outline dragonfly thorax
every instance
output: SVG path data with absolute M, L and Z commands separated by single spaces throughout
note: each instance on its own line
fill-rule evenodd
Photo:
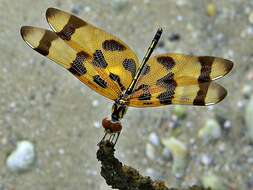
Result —
M 112 109 L 111 120 L 114 122 L 116 122 L 123 118 L 123 117 L 125 114 L 127 110 L 127 105 L 126 105 L 124 100 L 122 101 L 121 102 L 122 98 L 121 100 L 117 101 L 113 104 Z

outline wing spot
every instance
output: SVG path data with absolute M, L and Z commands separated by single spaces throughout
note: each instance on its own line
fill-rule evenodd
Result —
M 199 83 L 199 89 L 195 98 L 193 102 L 193 105 L 203 105 L 201 106 L 205 105 L 205 100 L 207 93 L 210 83 L 210 81 L 207 85 L 207 83 Z
M 113 81 L 117 82 L 122 92 L 126 89 L 125 88 L 121 82 L 121 81 L 118 75 L 111 73 L 110 72 L 109 76 Z
M 175 89 L 177 85 L 177 84 L 173 77 L 174 77 L 174 74 L 170 72 L 171 73 L 169 73 L 162 78 L 158 79 L 156 83 L 156 85 L 169 89 Z
M 86 25 L 87 23 L 80 19 L 75 16 L 71 15 L 68 21 L 68 22 L 63 28 L 60 32 L 57 32 L 57 35 L 64 40 L 68 40 L 67 41 L 71 40 L 71 36 L 75 33 L 76 29 Z
M 109 51 L 122 51 L 126 50 L 126 47 L 124 45 L 117 41 L 112 39 L 113 40 L 105 40 L 102 44 L 103 49 Z
M 71 37 L 75 31 L 75 26 L 73 24 L 69 24 L 65 26 L 61 31 L 57 33 L 58 36 L 64 40 L 65 40 L 69 41 L 71 38 Z
M 127 71 L 131 72 L 132 78 L 134 78 L 136 71 L 136 64 L 134 60 L 132 59 L 125 59 L 122 64 L 123 64 L 123 66 Z
M 151 100 L 151 94 L 149 93 L 144 93 L 138 97 L 138 100 L 142 101 L 147 100 Z
M 167 70 L 171 70 L 175 65 L 175 62 L 173 58 L 169 56 L 159 56 L 161 57 L 157 57 L 157 61 L 164 66 Z
M 215 58 L 213 57 L 206 56 L 202 56 L 198 58 L 201 66 L 200 77 L 199 75 L 198 81 L 202 81 L 200 82 L 206 81 L 210 81 L 211 79 L 210 75 L 211 73 L 212 65 L 214 62 Z
M 93 55 L 93 63 L 92 61 L 93 65 L 95 65 L 97 67 L 105 69 L 108 65 L 101 50 L 96 50 L 94 54 Z
M 174 98 L 174 94 L 175 94 L 174 90 L 168 90 L 168 91 L 161 93 L 157 96 L 157 98 L 160 102 L 161 104 L 165 105 L 172 104 L 172 99 Z
M 79 76 L 80 76 L 84 75 L 87 71 L 87 70 L 83 63 L 89 56 L 88 54 L 82 51 L 78 53 L 77 54 L 75 59 L 71 65 L 71 66 L 68 70 L 73 74 Z
M 36 51 L 45 56 L 47 56 L 49 54 L 49 50 L 51 46 L 52 42 L 53 41 L 58 38 L 57 37 L 56 35 L 52 35 L 54 34 L 50 31 L 46 30 L 44 34 L 39 43 L 39 45 L 35 48 L 33 49 Z
M 150 71 L 150 66 L 146 64 L 143 69 L 141 73 L 141 75 L 147 75 Z
M 141 84 L 139 87 L 134 90 L 134 92 L 136 92 L 141 95 L 138 96 L 138 99 L 141 101 L 146 100 L 150 100 L 152 95 L 151 96 L 150 89 L 149 91 L 150 86 L 146 84 Z M 137 92 L 140 91 L 142 92 Z
M 150 102 L 143 102 L 143 105 L 152 105 L 154 103 Z
M 99 75 L 95 75 L 94 77 L 93 75 L 93 81 L 101 87 L 103 88 L 107 88 L 107 82 L 100 77 Z
M 133 91 L 136 92 L 143 89 L 148 89 L 150 86 L 146 84 L 140 84 L 142 85 L 138 85 L 140 86 Z
M 166 105 L 171 104 L 172 102 L 173 97 L 174 99 L 175 90 L 177 86 L 177 84 L 173 77 L 174 77 L 174 74 L 170 72 L 165 76 L 157 81 L 157 85 L 163 87 L 167 89 L 167 91 L 165 92 L 163 92 L 157 96 L 157 99 L 159 99 L 160 103 Z
M 141 88 L 143 92 L 138 98 L 140 101 L 147 100 L 151 100 L 151 96 L 152 96 L 149 90 L 150 85 L 149 87 L 149 85 L 144 85 L 146 84 L 142 85 L 142 88 Z
M 208 86 L 205 82 L 204 84 L 203 82 L 212 80 L 211 79 L 210 74 L 211 74 L 212 64 L 213 64 L 215 59 L 214 57 L 206 56 L 202 56 L 198 58 L 200 63 L 201 67 L 200 75 L 198 79 L 199 85 L 199 89 L 195 98 L 193 102 L 193 105 L 205 105 L 205 100 L 210 83 L 208 83 Z

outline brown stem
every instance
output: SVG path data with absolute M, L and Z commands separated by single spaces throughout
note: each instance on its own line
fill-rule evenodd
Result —
M 160 181 L 155 181 L 151 180 L 151 178 L 147 176 L 143 176 L 135 169 L 129 166 L 123 165 L 118 159 L 114 157 L 114 152 L 115 150 L 113 144 L 112 144 L 108 141 L 103 141 L 97 146 L 99 146 L 99 150 L 97 152 L 97 159 L 102 162 L 100 163 L 102 164 L 101 171 L 101 176 L 103 176 L 106 181 L 106 183 L 112 187 L 113 189 L 126 190 L 178 190 L 175 188 L 169 188 L 165 186 L 164 182 Z M 189 190 L 212 190 L 196 186 L 191 187 L 187 189 Z

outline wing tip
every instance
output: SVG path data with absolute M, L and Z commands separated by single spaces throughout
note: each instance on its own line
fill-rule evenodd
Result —
M 20 34 L 22 38 L 28 45 L 32 47 L 28 41 L 29 41 L 28 38 L 29 40 L 29 35 L 31 35 L 31 34 L 35 29 L 39 29 L 38 28 L 31 26 L 22 26 L 20 29 Z
M 26 39 L 28 35 L 38 32 L 46 31 L 46 29 L 38 27 L 32 26 L 22 26 L 20 29 L 20 33 L 22 37 L 24 40 Z
M 28 46 L 32 48 L 33 49 L 35 48 L 33 44 L 31 42 L 30 35 L 33 35 L 33 33 L 37 28 L 38 30 L 38 28 L 31 26 L 22 26 L 20 29 L 20 33 L 22 38 Z
M 222 58 L 218 58 L 218 57 L 216 58 L 218 62 L 217 61 L 217 65 L 222 65 L 223 69 L 223 73 L 222 75 L 215 78 L 212 80 L 215 80 L 222 77 L 226 75 L 232 70 L 234 63 L 230 60 Z
M 50 18 L 54 17 L 60 10 L 56 8 L 52 7 L 49 7 L 46 11 L 46 16 L 47 20 Z
M 216 101 L 211 102 L 204 104 L 207 106 L 216 104 L 220 102 L 225 99 L 225 98 L 227 95 L 228 94 L 226 89 L 222 86 L 216 83 L 211 83 L 212 85 L 216 85 L 215 86 L 214 90 L 216 91 Z
M 23 39 L 25 40 L 26 36 L 27 36 L 31 29 L 31 26 L 22 26 L 20 29 L 20 33 Z
M 220 86 L 221 88 L 218 90 L 217 95 L 218 99 L 217 97 L 217 102 L 214 103 L 216 104 L 220 102 L 224 99 L 225 99 L 225 98 L 227 95 L 227 91 L 224 87 Z
M 231 60 L 225 59 L 223 60 L 225 60 L 226 68 L 226 73 L 229 73 L 232 69 L 234 64 Z

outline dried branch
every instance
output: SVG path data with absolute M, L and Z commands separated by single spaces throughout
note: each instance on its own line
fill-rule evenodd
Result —
M 99 144 L 99 149 L 97 152 L 97 159 L 102 162 L 101 172 L 101 176 L 103 176 L 106 181 L 106 183 L 112 187 L 112 188 L 122 190 L 178 190 L 175 188 L 169 188 L 165 186 L 164 182 L 160 181 L 154 181 L 149 177 L 140 175 L 138 171 L 135 169 L 129 166 L 123 165 L 118 159 L 114 157 L 114 150 L 115 152 L 114 146 L 108 141 L 106 141 Z M 194 186 L 187 189 L 188 190 L 212 190 L 196 186 Z

